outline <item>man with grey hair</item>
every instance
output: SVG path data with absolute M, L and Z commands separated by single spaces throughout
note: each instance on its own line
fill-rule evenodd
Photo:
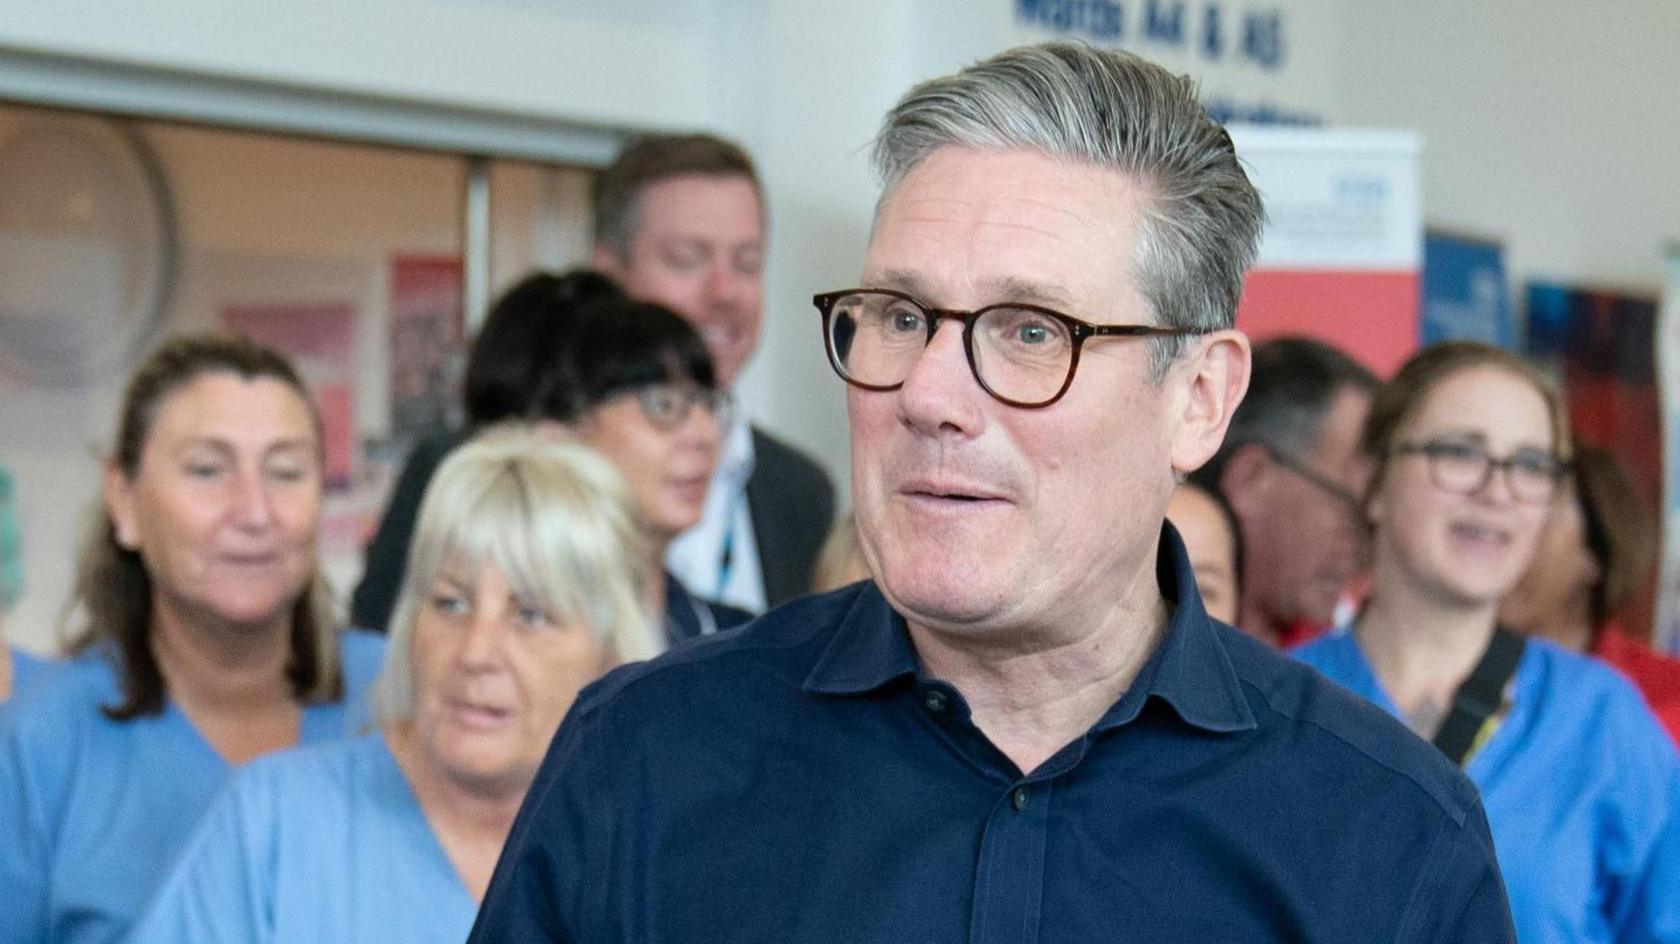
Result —
M 816 295 L 831 364 L 848 384 L 856 523 L 873 581 L 787 606 L 739 633 L 618 671 L 579 698 L 522 810 L 480 914 L 473 941 L 1193 941 L 1512 941 L 1510 917 L 1476 790 L 1438 754 L 1379 711 L 1205 615 L 1184 549 L 1163 515 L 1176 481 L 1213 455 L 1247 383 L 1249 344 L 1231 325 L 1244 270 L 1255 254 L 1263 212 L 1225 133 L 1197 103 L 1192 84 L 1136 57 L 1072 44 L 1019 48 L 914 89 L 889 113 L 874 152 L 885 183 L 859 287 Z

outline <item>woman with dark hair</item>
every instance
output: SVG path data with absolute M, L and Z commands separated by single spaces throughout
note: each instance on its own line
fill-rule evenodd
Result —
M 1373 533 L 1373 587 L 1353 626 L 1297 649 L 1298 657 L 1383 708 L 1441 749 L 1480 789 L 1520 942 L 1680 942 L 1680 758 L 1632 686 L 1604 665 L 1539 639 L 1525 641 L 1497 624 L 1499 601 L 1519 581 L 1571 457 L 1561 398 L 1549 380 L 1515 354 L 1477 343 L 1453 342 L 1423 349 L 1374 398 L 1361 445 L 1375 466 L 1363 507 Z
M 664 569 L 663 558 L 671 539 L 698 522 L 720 449 L 721 427 L 730 406 L 727 392 L 718 386 L 709 351 L 691 324 L 659 305 L 634 301 L 616 292 L 590 296 L 553 321 L 543 343 L 551 355 L 542 362 L 533 386 L 531 416 L 561 426 L 567 434 L 604 454 L 624 474 L 637 506 L 652 570 L 665 576 L 650 586 L 650 612 L 663 613 L 667 639 L 675 644 L 747 621 L 749 613 L 695 597 Z M 590 273 L 573 273 L 564 279 L 595 279 Z
M 70 644 L 73 657 L 0 710 L 0 941 L 101 943 L 121 937 L 156 879 L 232 767 L 271 750 L 351 734 L 367 715 L 363 694 L 377 672 L 384 644 L 377 636 L 339 632 L 315 560 L 324 464 L 319 419 L 298 374 L 280 355 L 247 341 L 198 335 L 171 340 L 142 366 L 127 387 L 113 454 L 106 467 L 103 506 L 83 551 L 73 604 L 84 621 Z
M 588 297 L 617 291 L 610 279 L 595 273 L 576 273 L 563 277 L 539 271 L 517 282 L 493 304 L 471 347 L 462 388 L 465 422 L 464 429 L 442 432 L 419 443 L 409 457 L 395 485 L 376 532 L 366 549 L 364 571 L 351 599 L 351 625 L 384 633 L 402 580 L 416 518 L 427 483 L 447 454 L 477 431 L 500 422 L 528 418 L 533 380 L 549 350 L 543 340 L 553 318 Z
M 1638 686 L 1658 718 L 1680 744 L 1680 661 L 1660 654 L 1627 633 L 1622 624 L 1626 609 L 1649 577 L 1655 549 L 1654 514 L 1645 504 L 1627 473 L 1610 449 L 1584 444 L 1578 447 L 1567 486 L 1561 488 L 1550 510 L 1534 556 L 1521 580 L 1500 606 L 1500 621 L 1515 631 L 1544 638 L 1573 651 L 1593 654 L 1625 673 Z

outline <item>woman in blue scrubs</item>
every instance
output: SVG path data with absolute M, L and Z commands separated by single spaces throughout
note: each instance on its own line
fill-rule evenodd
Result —
M 288 752 L 253 763 L 218 798 L 134 932 L 133 942 L 459 942 L 467 936 L 514 817 L 560 722 L 580 689 L 616 662 L 646 658 L 660 646 L 642 601 L 650 572 L 622 479 L 604 459 L 586 449 L 515 430 L 491 430 L 450 453 L 426 489 L 411 556 L 390 626 L 390 650 L 379 688 L 380 732 L 357 740 Z
M 168 342 L 141 367 L 127 388 L 112 455 L 106 469 L 103 507 L 81 559 L 74 602 L 83 622 L 72 644 L 73 657 L 0 708 L 0 942 L 110 942 L 121 937 L 218 788 L 235 766 L 260 754 L 306 742 L 346 736 L 366 721 L 363 698 L 382 657 L 383 641 L 370 634 L 340 634 L 316 567 L 316 543 L 323 479 L 321 424 L 298 373 L 280 355 L 244 340 L 195 335 Z
M 1387 710 L 1458 761 L 1481 791 L 1521 943 L 1680 942 L 1680 758 L 1633 686 L 1606 666 L 1536 638 L 1519 647 L 1495 624 L 1499 601 L 1521 578 L 1565 469 L 1570 447 L 1561 399 L 1550 382 L 1517 356 L 1485 345 L 1459 342 L 1427 348 L 1412 358 L 1374 401 L 1363 439 L 1364 452 L 1375 464 L 1365 507 L 1373 529 L 1373 592 L 1352 627 L 1298 649 L 1298 657 Z M 1471 675 L 1487 675 L 1490 711 L 1455 710 L 1455 696 Z M 1510 674 L 1493 671 L 1503 651 Z
M 38 675 L 47 666 L 46 662 L 25 652 L 0 645 L 0 702 L 6 701 L 13 691 L 20 691 Z

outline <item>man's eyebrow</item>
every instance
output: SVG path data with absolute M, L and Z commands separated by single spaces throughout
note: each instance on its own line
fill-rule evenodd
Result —
M 908 294 L 920 300 L 924 298 L 924 284 L 918 275 L 909 270 L 897 269 L 887 269 L 870 275 L 866 280 L 863 287 L 873 289 L 886 289 L 898 291 Z
M 982 283 L 987 286 L 986 297 L 977 300 L 978 304 L 987 305 L 1011 302 L 1042 305 L 1060 310 L 1072 304 L 1069 295 L 1062 289 L 1020 277 L 1007 276 Z M 928 305 L 941 305 L 943 300 L 932 297 L 921 277 L 913 271 L 900 269 L 887 269 L 872 274 L 866 281 L 866 288 L 889 289 L 905 293 Z
M 1059 309 L 1071 305 L 1071 298 L 1063 289 L 1026 279 L 1015 277 L 1005 277 L 991 284 L 1000 301 L 1018 302 L 1030 304 L 1037 304 Z

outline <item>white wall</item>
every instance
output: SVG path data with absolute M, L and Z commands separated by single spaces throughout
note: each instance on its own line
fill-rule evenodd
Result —
M 1680 233 L 1680 81 L 1680 5 L 1668 0 L 1629 0 L 1611 5 L 1547 0 L 1484 0 L 1474 3 L 1421 0 L 1403 3 L 1362 0 L 1350 5 L 1338 54 L 1342 79 L 1331 117 L 1345 124 L 1415 128 L 1424 135 L 1423 188 L 1426 221 L 1505 240 L 1514 286 L 1529 277 L 1546 276 L 1656 289 L 1660 280 L 1660 245 Z
M 287 85 L 514 112 L 531 116 L 623 126 L 685 125 L 706 114 L 714 68 L 701 37 L 714 17 L 712 0 L 189 0 L 0 0 L 0 47 L 143 65 L 226 78 L 253 79 Z

